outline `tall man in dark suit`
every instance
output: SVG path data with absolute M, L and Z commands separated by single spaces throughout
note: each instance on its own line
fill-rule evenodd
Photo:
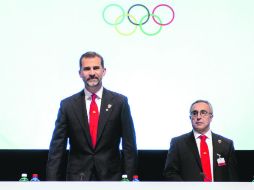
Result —
M 116 181 L 121 180 L 121 175 L 126 173 L 130 179 L 137 171 L 137 155 L 136 140 L 134 126 L 127 97 L 117 93 L 108 90 L 102 86 L 102 80 L 106 72 L 104 65 L 103 57 L 95 52 L 87 52 L 80 57 L 80 67 L 79 74 L 84 82 L 85 89 L 61 101 L 59 112 L 55 123 L 55 127 L 50 145 L 46 170 L 47 180 L 60 180 L 63 174 L 62 167 L 65 162 L 66 150 L 67 142 L 69 142 L 69 148 L 66 173 L 66 180 L 78 181 L 82 180 L 93 181 Z M 122 144 L 122 151 L 119 150 L 120 141 Z M 95 118 L 90 114 L 96 114 Z M 95 123 L 92 127 L 90 123 Z M 91 107 L 93 101 L 93 108 Z
M 226 138 L 214 133 L 210 129 L 210 124 L 213 118 L 213 110 L 211 104 L 205 100 L 197 100 L 190 106 L 190 117 L 193 129 L 193 131 L 174 138 L 172 138 L 166 161 L 164 172 L 165 178 L 170 181 L 238 181 L 235 152 L 232 140 Z M 202 145 L 201 140 L 204 136 L 204 142 L 206 145 Z M 202 148 L 205 146 L 209 149 L 207 151 Z M 205 156 L 208 160 L 203 161 Z

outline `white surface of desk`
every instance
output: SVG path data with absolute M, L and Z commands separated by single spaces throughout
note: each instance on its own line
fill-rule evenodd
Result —
M 209 183 L 199 182 L 0 182 L 0 190 L 254 190 L 254 183 L 248 182 L 213 182 Z

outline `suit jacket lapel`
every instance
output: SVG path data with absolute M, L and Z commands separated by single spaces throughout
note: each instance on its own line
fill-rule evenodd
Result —
M 213 133 L 212 132 L 212 136 L 213 152 L 213 166 L 214 176 L 216 172 L 217 158 L 218 158 L 217 154 L 220 154 L 221 150 L 220 152 L 220 147 L 218 141 L 219 143 L 219 139 L 217 135 Z M 215 179 L 215 176 L 214 177 Z
M 86 104 L 84 90 L 82 90 L 76 98 L 73 105 L 75 115 L 76 115 L 80 123 L 80 125 L 82 129 L 83 130 L 87 140 L 88 140 L 88 142 L 92 147 L 92 144 L 90 134 L 88 119 L 86 107 Z
M 189 147 L 193 153 L 194 156 L 197 163 L 201 170 L 202 172 L 202 167 L 200 157 L 198 150 L 198 149 L 195 138 L 193 132 L 190 132 L 188 136 L 188 138 L 187 143 Z
M 103 91 L 102 99 L 101 104 L 99 120 L 98 126 L 97 141 L 98 142 L 101 137 L 102 134 L 105 127 L 107 121 L 114 108 L 114 106 L 112 100 L 113 96 L 112 95 L 108 90 L 104 88 Z

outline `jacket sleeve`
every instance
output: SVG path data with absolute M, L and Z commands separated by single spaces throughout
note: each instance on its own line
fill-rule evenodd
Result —
M 229 151 L 228 166 L 229 180 L 232 181 L 239 181 L 238 172 L 237 160 L 236 158 L 235 151 L 233 143 L 233 141 L 231 141 Z
M 46 179 L 50 181 L 58 181 L 64 178 L 63 173 L 62 171 L 63 167 L 63 166 L 66 160 L 66 156 L 67 136 L 67 121 L 66 116 L 64 112 L 64 109 L 63 102 L 61 102 L 57 117 L 55 124 L 55 128 L 52 137 L 50 144 L 46 169 Z
M 132 179 L 133 175 L 137 174 L 137 153 L 136 138 L 134 126 L 133 121 L 131 114 L 130 108 L 129 106 L 127 97 L 125 97 L 123 102 L 121 114 L 122 135 L 122 146 L 124 158 L 124 169 L 127 174 L 129 179 Z
M 177 146 L 177 142 L 175 138 L 172 138 L 170 145 L 170 148 L 167 155 L 165 166 L 164 170 L 163 175 L 164 176 L 166 180 L 171 181 L 183 181 L 183 180 L 180 174 L 180 160 L 178 151 Z

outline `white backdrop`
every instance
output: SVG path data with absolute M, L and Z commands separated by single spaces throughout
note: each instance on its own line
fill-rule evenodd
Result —
M 170 140 L 174 136 L 189 132 L 191 128 L 189 117 L 189 107 L 192 102 L 198 99 L 205 99 L 210 101 L 214 108 L 214 119 L 211 126 L 212 130 L 234 140 L 236 149 L 254 150 L 254 143 L 253 139 L 254 113 L 254 91 L 253 87 L 254 81 L 253 67 L 254 61 L 254 0 L 248 0 L 191 0 L 156 0 L 152 1 L 140 0 L 119 0 L 115 1 L 103 0 L 98 1 L 70 0 L 0 0 L 0 62 L 1 66 L 0 73 L 1 96 L 0 101 L 0 149 L 47 149 L 51 138 L 60 100 L 79 91 L 83 88 L 83 83 L 78 75 L 80 55 L 87 51 L 96 51 L 104 57 L 107 73 L 104 79 L 104 86 L 111 90 L 116 91 L 128 96 L 135 124 L 138 149 L 168 149 Z M 107 23 L 121 20 L 122 9 L 126 13 L 130 7 L 134 5 L 129 14 L 130 18 L 138 20 L 146 14 L 146 10 L 143 6 L 134 4 L 141 4 L 147 7 L 151 14 L 156 5 L 155 18 L 160 19 L 162 24 L 172 20 L 170 24 L 160 27 L 151 17 L 147 23 L 142 25 L 142 29 L 149 34 L 159 31 L 156 35 L 150 36 L 143 33 L 139 26 L 135 26 L 129 22 L 126 16 L 121 24 L 115 26 Z

